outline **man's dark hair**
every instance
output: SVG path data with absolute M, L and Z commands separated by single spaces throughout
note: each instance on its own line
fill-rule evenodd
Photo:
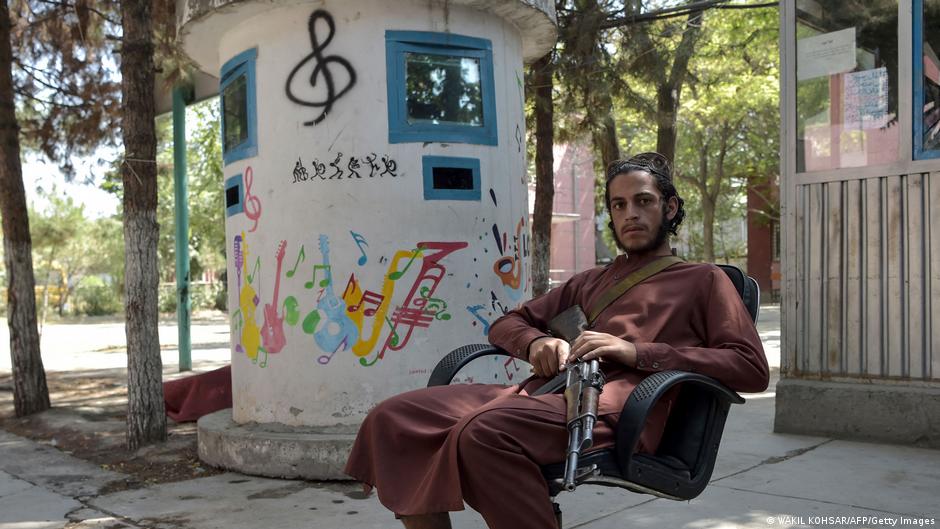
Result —
M 678 209 L 673 219 L 663 219 L 669 223 L 668 232 L 676 236 L 678 228 L 685 216 L 684 201 L 678 194 L 673 182 L 671 165 L 667 158 L 661 154 L 654 152 L 645 152 L 636 155 L 626 160 L 615 160 L 609 164 L 606 171 L 605 188 L 605 204 L 610 214 L 610 197 L 609 184 L 614 177 L 634 171 L 645 171 L 653 177 L 658 189 L 662 195 L 662 208 L 665 215 L 668 199 L 675 196 L 678 202 Z

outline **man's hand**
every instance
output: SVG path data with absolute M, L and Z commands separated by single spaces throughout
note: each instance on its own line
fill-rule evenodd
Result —
M 529 362 L 533 366 L 533 371 L 537 376 L 547 378 L 556 375 L 569 358 L 570 346 L 565 340 L 553 337 L 547 336 L 534 340 L 529 346 L 528 356 Z
M 573 362 L 579 359 L 587 361 L 597 358 L 605 358 L 632 367 L 636 367 L 636 349 L 634 344 L 613 335 L 585 330 L 571 343 L 571 351 L 567 361 Z

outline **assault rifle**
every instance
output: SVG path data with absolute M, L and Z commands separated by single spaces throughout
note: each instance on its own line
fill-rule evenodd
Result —
M 578 459 L 582 451 L 591 447 L 593 443 L 593 429 L 597 419 L 598 402 L 605 380 L 596 358 L 588 362 L 578 361 L 567 366 L 565 389 L 567 427 L 569 432 L 569 441 L 566 453 L 565 470 L 562 485 L 565 490 L 572 491 L 576 488 L 577 482 L 596 471 L 596 464 L 578 473 Z M 552 319 L 548 324 L 549 330 L 554 336 L 562 338 L 571 343 L 589 325 L 581 306 L 575 305 Z

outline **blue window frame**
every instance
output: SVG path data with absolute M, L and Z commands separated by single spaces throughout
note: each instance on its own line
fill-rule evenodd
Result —
M 226 214 L 227 217 L 243 212 L 244 193 L 243 192 L 243 178 L 242 174 L 238 174 L 225 180 L 224 191 Z
M 480 160 L 475 158 L 435 156 L 422 156 L 423 170 L 424 194 L 425 200 L 460 200 L 481 201 Z
M 388 30 L 386 34 L 386 48 L 389 136 L 389 143 L 424 142 L 447 142 L 498 145 L 497 120 L 495 109 L 492 44 L 489 40 L 447 33 Z
M 256 156 L 258 151 L 257 137 L 256 88 L 255 65 L 257 54 L 257 48 L 252 48 L 236 55 L 223 65 L 220 74 L 220 95 L 222 144 L 224 165 L 243 159 Z
M 937 32 L 925 32 L 925 27 L 936 27 L 938 20 L 925 21 L 924 0 L 914 0 L 912 5 L 913 9 L 913 89 L 914 159 L 940 158 L 940 61 L 937 54 L 940 50 L 940 39 Z

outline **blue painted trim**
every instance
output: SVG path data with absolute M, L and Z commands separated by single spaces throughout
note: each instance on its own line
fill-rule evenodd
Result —
M 439 46 L 449 48 L 458 48 L 484 50 L 492 50 L 492 43 L 487 39 L 467 36 L 450 33 L 431 32 L 421 31 L 407 31 L 387 30 L 385 34 L 387 41 L 392 41 L 413 44 Z
M 237 204 L 226 207 L 226 216 L 228 217 L 244 212 L 244 199 L 243 176 L 242 174 L 238 174 L 225 180 L 223 196 L 227 202 L 227 194 L 230 188 L 236 188 L 238 191 L 238 195 L 239 199 Z
M 481 200 L 480 160 L 476 158 L 440 156 L 422 156 L 424 192 L 424 200 L 458 200 L 477 201 Z M 473 177 L 473 189 L 435 189 L 433 185 L 433 167 L 447 167 L 471 169 Z
M 221 128 L 224 166 L 236 161 L 256 156 L 258 151 L 257 136 L 256 81 L 255 65 L 257 56 L 257 48 L 252 48 L 234 56 L 223 65 L 220 72 L 219 102 L 221 114 Z M 224 102 L 221 96 L 227 86 L 243 75 L 246 77 L 248 126 L 247 140 L 227 151 L 224 150 L 225 126 Z
M 912 32 L 913 36 L 913 128 L 913 159 L 931 159 L 940 158 L 940 149 L 924 150 L 923 145 L 924 128 L 923 123 L 924 118 L 923 111 L 925 93 L 923 63 L 923 40 L 924 36 L 923 13 L 923 0 L 913 0 L 912 6 L 913 22 Z
M 444 33 L 387 30 L 386 36 L 387 99 L 388 103 L 389 143 L 430 142 L 466 143 L 498 146 L 498 133 L 493 66 L 492 43 L 487 39 Z M 418 123 L 408 123 L 407 118 L 405 86 L 405 54 L 408 52 L 475 58 L 479 60 L 483 111 L 483 126 Z

